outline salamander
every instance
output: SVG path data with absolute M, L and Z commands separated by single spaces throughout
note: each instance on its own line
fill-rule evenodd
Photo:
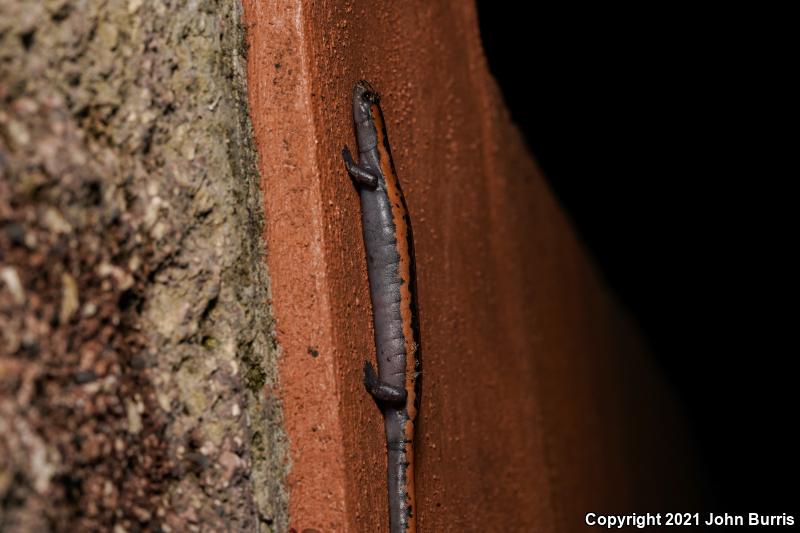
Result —
M 342 152 L 346 169 L 356 184 L 360 195 L 362 227 L 372 307 L 378 373 L 366 360 L 363 369 L 364 385 L 382 411 L 387 444 L 389 519 L 391 533 L 416 532 L 413 452 L 415 423 L 419 404 L 420 372 L 419 334 L 412 230 L 407 207 L 394 166 L 378 93 L 363 79 L 354 85 L 352 103 L 359 157 L 356 163 L 346 145 Z

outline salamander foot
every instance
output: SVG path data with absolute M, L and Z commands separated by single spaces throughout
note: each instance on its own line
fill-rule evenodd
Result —
M 342 151 L 342 156 L 347 170 L 353 180 L 362 185 L 371 189 L 374 189 L 377 185 L 378 181 L 378 177 L 371 172 L 357 164 L 354 160 L 347 146 L 345 146 Z
M 393 386 L 382 381 L 380 379 L 372 365 L 367 361 L 364 362 L 364 375 L 363 382 L 367 390 L 378 403 L 395 406 L 405 404 L 407 397 L 407 392 L 404 388 Z

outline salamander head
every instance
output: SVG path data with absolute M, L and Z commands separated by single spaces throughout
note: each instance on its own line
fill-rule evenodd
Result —
M 366 80 L 360 80 L 355 85 L 353 89 L 353 114 L 355 123 L 361 123 L 371 118 L 371 106 L 379 103 L 379 95 Z

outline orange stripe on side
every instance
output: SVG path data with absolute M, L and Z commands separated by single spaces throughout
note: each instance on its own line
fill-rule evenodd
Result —
M 385 130 L 382 115 L 378 106 L 374 104 L 371 109 L 377 133 L 377 149 L 379 154 L 381 170 L 385 178 L 387 193 L 390 202 L 397 243 L 397 249 L 400 259 L 398 273 L 403 282 L 400 288 L 400 308 L 406 355 L 406 365 L 405 386 L 408 396 L 406 407 L 409 418 L 405 430 L 405 440 L 414 441 L 414 422 L 416 415 L 416 391 L 414 382 L 416 378 L 416 346 L 413 328 L 413 307 L 411 287 L 411 263 L 413 259 L 409 247 L 409 227 L 407 221 L 407 210 L 398 179 L 392 167 L 390 155 L 386 147 Z M 409 442 L 406 446 L 406 459 L 409 464 L 406 470 L 408 505 L 413 512 L 408 521 L 407 532 L 412 533 L 416 531 L 416 520 L 417 510 L 415 504 L 413 444 Z

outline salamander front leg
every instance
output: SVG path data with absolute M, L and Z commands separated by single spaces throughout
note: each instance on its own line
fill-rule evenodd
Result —
M 369 362 L 365 361 L 364 366 L 364 377 L 363 382 L 367 390 L 373 397 L 378 402 L 383 405 L 401 406 L 405 404 L 407 397 L 407 392 L 404 388 L 393 386 L 381 381 L 375 370 Z
M 357 164 L 354 160 L 346 145 L 341 152 L 348 172 L 356 182 L 369 188 L 373 189 L 377 186 L 378 178 L 374 174 Z

